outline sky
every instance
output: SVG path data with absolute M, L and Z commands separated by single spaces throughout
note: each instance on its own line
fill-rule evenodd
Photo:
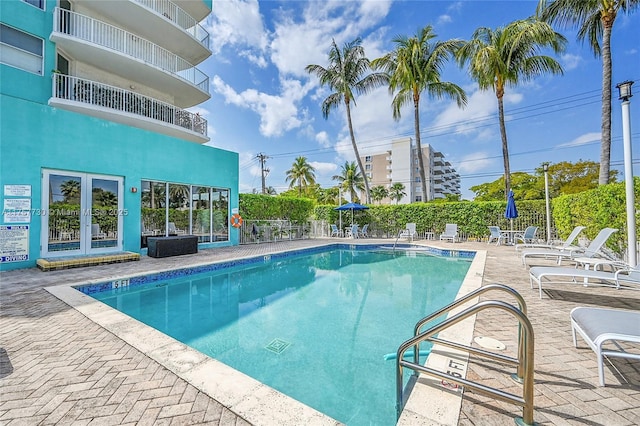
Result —
M 321 112 L 322 101 L 332 92 L 304 70 L 309 63 L 328 67 L 328 53 L 333 39 L 339 47 L 360 37 L 367 57 L 372 60 L 394 50 L 393 39 L 398 36 L 413 36 L 426 25 L 431 25 L 439 40 L 459 39 L 469 40 L 478 27 L 497 28 L 534 14 L 537 2 L 529 0 L 493 1 L 413 1 L 357 0 L 299 1 L 214 0 L 212 15 L 201 23 L 210 33 L 212 56 L 198 66 L 210 79 L 210 100 L 192 109 L 208 119 L 209 145 L 239 153 L 240 193 L 262 190 L 259 154 L 265 155 L 266 183 L 279 193 L 290 188 L 285 175 L 297 157 L 302 156 L 315 168 L 316 181 L 324 188 L 335 186 L 334 175 L 338 175 L 345 162 L 354 160 L 344 107 L 333 110 L 325 120 Z M 589 160 L 599 162 L 600 148 L 602 63 L 584 43 L 577 41 L 575 29 L 556 29 L 568 39 L 567 50 L 556 58 L 563 68 L 564 75 L 545 75 L 506 89 L 504 102 L 511 171 L 531 173 L 544 162 Z M 462 110 L 451 100 L 432 99 L 424 92 L 420 104 L 421 142 L 441 152 L 461 176 L 462 199 L 473 199 L 472 186 L 496 180 L 504 173 L 496 97 L 492 91 L 480 91 L 465 69 L 450 61 L 442 72 L 442 80 L 457 84 L 465 90 L 469 104 Z M 352 113 L 355 135 L 361 156 L 385 152 L 393 139 L 414 135 L 413 107 L 403 109 L 399 120 L 393 120 L 390 95 L 387 87 L 381 87 L 366 95 L 356 97 Z M 630 15 L 619 14 L 614 26 L 612 39 L 613 81 L 611 164 L 619 172 L 618 180 L 624 180 L 621 105 L 615 85 L 626 80 L 635 80 L 634 91 L 640 95 L 640 12 Z M 631 132 L 634 149 L 634 175 L 640 174 L 640 96 L 631 99 Z

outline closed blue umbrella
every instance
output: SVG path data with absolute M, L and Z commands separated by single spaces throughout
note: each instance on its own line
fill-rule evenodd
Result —
M 515 202 L 513 190 L 510 190 L 508 196 L 507 204 L 505 212 L 505 218 L 510 219 L 511 231 L 511 239 L 513 236 L 513 219 L 518 217 L 518 213 Z

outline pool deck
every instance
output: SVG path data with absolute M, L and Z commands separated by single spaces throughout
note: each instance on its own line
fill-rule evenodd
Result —
M 336 242 L 359 242 L 345 239 L 318 239 L 203 250 L 194 255 L 157 259 L 143 256 L 141 261 L 46 272 L 34 268 L 0 273 L 0 425 L 69 424 L 179 424 L 252 425 L 239 410 L 210 397 L 211 393 L 196 380 L 189 382 L 155 360 L 153 353 L 139 350 L 51 294 L 46 287 L 102 281 L 129 276 Z M 538 424 L 559 425 L 640 425 L 640 361 L 617 359 L 605 366 L 606 387 L 598 387 L 598 374 L 595 354 L 578 337 L 578 348 L 573 347 L 568 313 L 575 306 L 607 307 L 640 310 L 640 291 L 573 285 L 546 285 L 543 300 L 539 299 L 537 290 L 530 290 L 528 275 L 513 247 L 474 242 L 452 243 L 418 240 L 418 244 L 469 250 L 486 250 L 486 261 L 481 284 L 500 283 L 513 287 L 524 297 L 535 335 L 535 358 L 534 419 Z M 461 425 L 514 425 L 514 418 L 522 415 L 521 408 L 465 390 L 457 423 Z M 505 354 L 512 355 L 517 341 L 517 324 L 503 312 L 486 310 L 477 314 L 473 335 L 497 339 L 506 345 Z M 509 378 L 512 368 L 471 356 L 466 377 L 517 394 L 521 389 Z M 365 243 L 381 242 L 389 244 L 390 240 L 365 239 Z M 496 294 L 488 293 L 480 299 L 496 299 Z M 234 380 L 223 375 L 220 380 Z M 321 418 L 317 424 L 328 424 Z M 540 265 L 553 263 L 541 260 Z

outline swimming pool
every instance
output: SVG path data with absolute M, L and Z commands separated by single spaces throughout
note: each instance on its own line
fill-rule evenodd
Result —
M 394 252 L 357 249 L 345 246 L 328 252 L 317 250 L 312 253 L 277 255 L 217 265 L 205 276 L 196 269 L 168 274 L 178 276 L 169 282 L 166 275 L 133 278 L 88 286 L 79 289 L 137 319 L 349 425 L 395 423 L 394 361 L 384 361 L 384 355 L 395 351 L 400 342 L 408 338 L 417 319 L 454 299 L 469 265 L 470 252 L 454 252 L 457 257 L 437 258 L 423 251 L 406 251 Z M 448 278 L 445 282 L 432 280 L 444 276 Z

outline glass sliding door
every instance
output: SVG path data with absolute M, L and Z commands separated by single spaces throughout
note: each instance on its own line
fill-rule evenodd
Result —
M 44 170 L 43 175 L 42 218 L 42 254 L 52 256 L 108 252 L 122 249 L 122 234 L 123 216 L 127 214 L 123 206 L 123 178 L 82 173 Z
M 69 172 L 52 172 L 45 175 L 43 189 L 47 206 L 43 202 L 42 221 L 46 223 L 42 235 L 46 236 L 46 251 L 50 253 L 70 254 L 81 252 L 81 201 L 82 175 Z

